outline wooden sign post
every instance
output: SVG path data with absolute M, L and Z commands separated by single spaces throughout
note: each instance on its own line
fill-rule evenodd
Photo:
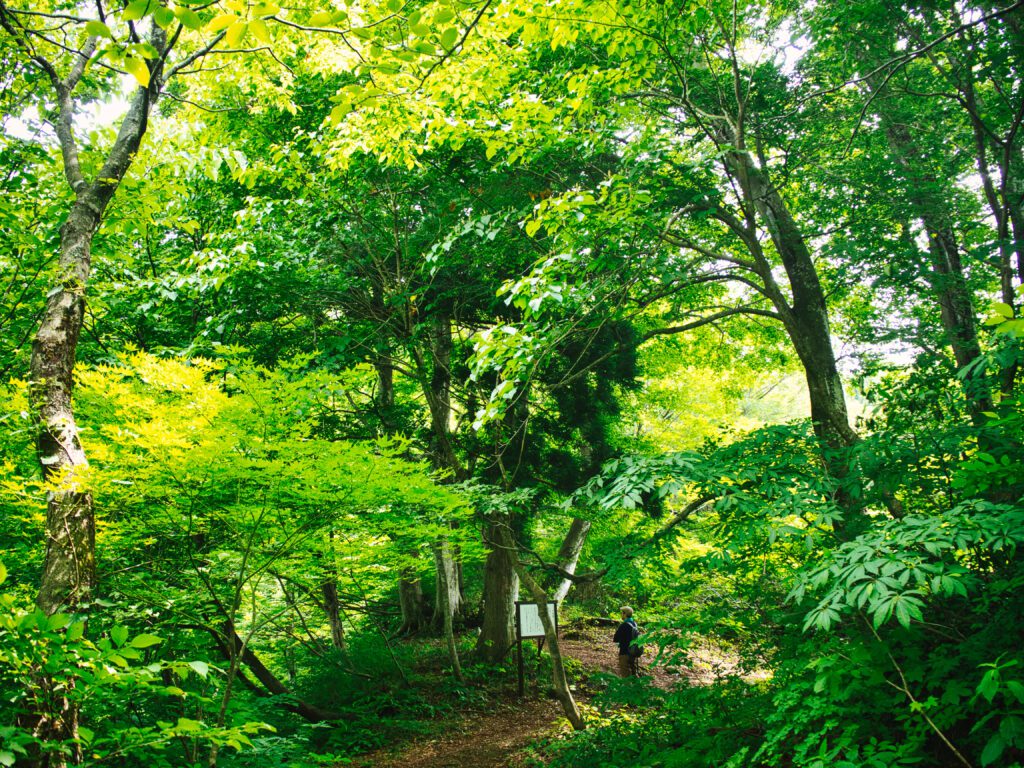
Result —
M 540 604 L 531 602 L 516 601 L 516 633 L 518 676 L 518 693 L 520 698 L 525 697 L 525 686 L 524 663 L 522 647 L 522 640 L 529 638 L 538 638 L 538 654 L 541 649 L 546 636 L 539 612 Z M 557 634 L 558 630 L 558 601 L 548 601 L 546 607 Z

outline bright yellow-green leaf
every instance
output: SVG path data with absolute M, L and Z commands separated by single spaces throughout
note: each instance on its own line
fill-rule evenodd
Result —
M 337 125 L 351 110 L 351 104 L 346 101 L 339 104 L 332 109 L 329 119 L 332 125 Z
M 233 47 L 238 46 L 244 37 L 248 28 L 248 24 L 240 21 L 234 23 L 227 28 L 225 39 L 229 46 Z
M 281 10 L 278 4 L 271 2 L 261 2 L 253 10 L 253 15 L 257 17 L 267 17 L 276 15 Z
M 387 0 L 387 6 L 391 11 L 396 12 L 400 11 L 404 5 L 403 0 Z
M 174 9 L 174 13 L 182 25 L 190 29 L 197 30 L 202 29 L 203 23 L 199 16 L 193 11 L 189 9 L 179 7 Z
M 435 22 L 439 24 L 443 24 L 448 22 L 455 18 L 455 12 L 450 8 L 442 8 L 434 17 Z
M 992 306 L 993 311 L 997 314 L 1002 316 L 1008 319 L 1013 318 L 1014 314 L 1013 308 L 1008 304 L 1001 302 L 995 302 Z
M 130 646 L 133 648 L 141 649 L 150 647 L 162 643 L 163 639 L 155 635 L 143 633 L 137 636 L 131 641 Z
M 113 36 L 108 26 L 100 21 L 94 20 L 87 21 L 86 28 L 86 33 L 90 36 L 99 36 L 113 39 Z
M 132 44 L 131 50 L 144 59 L 151 60 L 155 59 L 159 57 L 159 53 L 153 45 L 147 42 Z
M 458 39 L 459 33 L 458 29 L 450 26 L 443 31 L 440 37 L 441 46 L 447 50 L 451 50 Z
M 156 5 L 155 0 L 133 0 L 133 2 L 129 3 L 122 13 L 122 17 L 128 21 L 140 20 L 150 12 L 150 7 Z
M 0 585 L 6 580 L 8 572 L 5 566 L 0 562 Z
M 249 23 L 249 31 L 260 41 L 267 44 L 271 43 L 271 35 L 267 24 L 261 19 L 255 19 Z
M 148 87 L 150 80 L 150 71 L 144 59 L 129 55 L 124 58 L 124 61 L 126 70 L 136 79 L 140 86 L 144 87 Z
M 246 4 L 240 0 L 226 0 L 225 4 L 227 8 L 228 8 L 239 13 L 244 13 L 246 10 Z
M 332 12 L 322 11 L 313 14 L 310 18 L 309 23 L 314 26 L 322 26 L 331 23 L 333 16 Z
M 214 18 L 207 26 L 208 30 L 212 33 L 220 32 L 240 20 L 238 16 L 234 14 L 221 14 Z
M 172 24 L 175 18 L 174 14 L 170 9 L 161 6 L 156 9 L 153 14 L 154 20 L 159 27 L 166 29 Z

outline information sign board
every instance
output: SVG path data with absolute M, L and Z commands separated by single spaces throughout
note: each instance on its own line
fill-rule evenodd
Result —
M 535 603 L 517 603 L 517 613 L 518 635 L 519 639 L 544 637 L 545 633 L 539 610 L 539 605 Z M 551 624 L 557 627 L 557 602 L 551 601 L 546 604 Z
M 518 670 L 518 689 L 520 698 L 524 696 L 525 688 L 525 678 L 522 645 L 523 638 L 538 638 L 538 655 L 546 636 L 540 613 L 541 607 L 539 603 L 523 602 L 516 601 L 515 611 Z M 547 601 L 546 608 L 556 634 L 558 630 L 558 603 L 554 601 Z

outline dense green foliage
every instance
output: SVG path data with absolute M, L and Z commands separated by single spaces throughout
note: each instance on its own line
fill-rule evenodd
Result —
M 0 765 L 334 766 L 435 731 L 508 698 L 514 680 L 507 612 L 520 579 L 531 598 L 575 582 L 562 616 L 608 616 L 628 601 L 644 624 L 645 661 L 682 673 L 675 688 L 605 677 L 553 653 L 539 661 L 573 726 L 531 747 L 536 766 L 1020 767 L 1024 762 L 1024 388 L 1024 317 L 1024 9 L 987 2 L 719 2 L 715 0 L 447 0 L 326 5 L 148 0 L 112 4 L 0 3 Z M 592 697 L 576 720 L 572 689 Z

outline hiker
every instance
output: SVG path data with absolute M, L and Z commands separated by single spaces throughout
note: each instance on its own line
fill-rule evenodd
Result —
M 640 631 L 633 617 L 633 609 L 627 605 L 620 608 L 622 620 L 614 635 L 613 640 L 618 646 L 618 672 L 621 677 L 638 676 L 638 658 L 642 652 L 642 648 L 632 644 L 639 637 Z

